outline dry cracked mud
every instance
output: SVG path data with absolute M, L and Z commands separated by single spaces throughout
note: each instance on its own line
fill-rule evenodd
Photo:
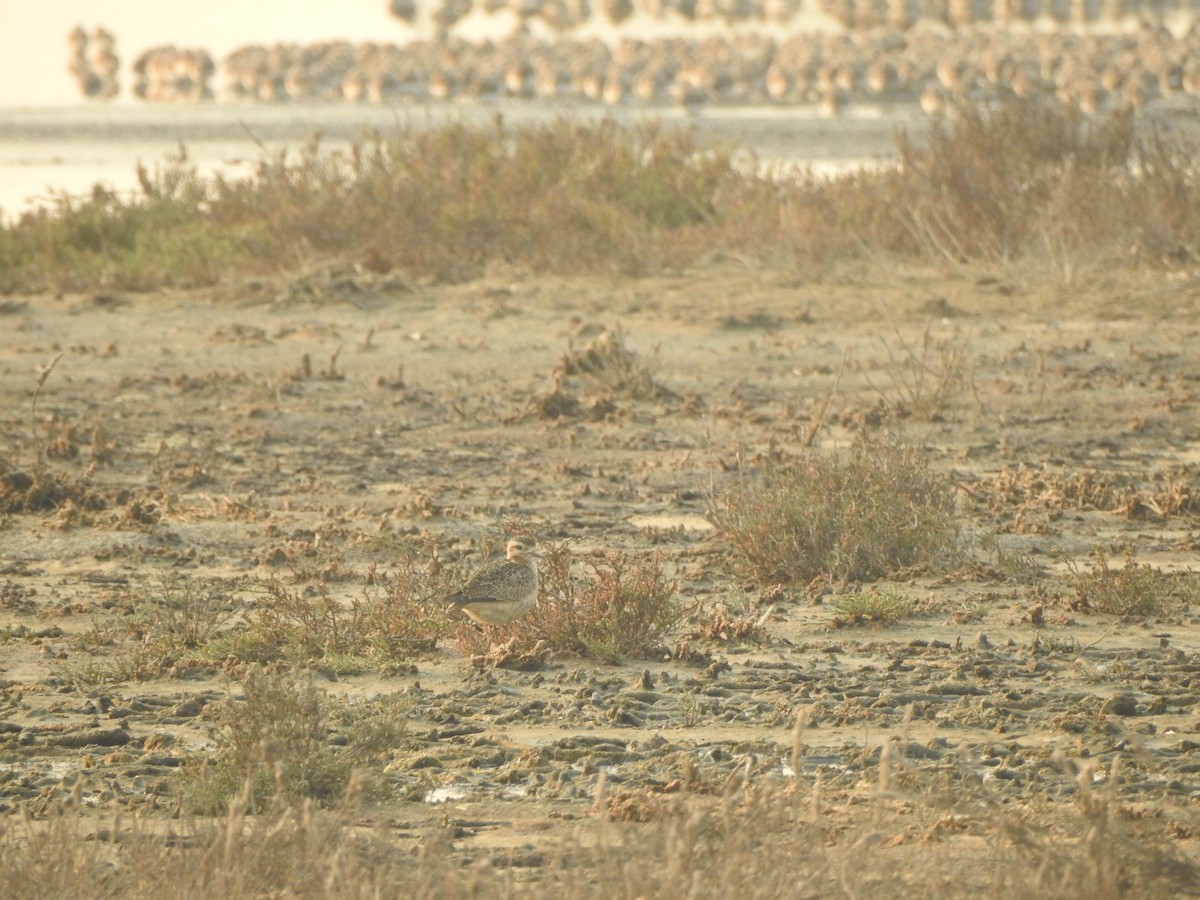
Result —
M 1120 800 L 1192 855 L 1200 768 L 1200 621 L 1186 596 L 1152 617 L 1118 617 L 1085 607 L 1068 587 L 1097 551 L 1171 572 L 1195 566 L 1200 505 L 1200 331 L 1194 283 L 1084 291 L 1033 289 L 1013 280 L 897 270 L 829 273 L 817 282 L 731 263 L 648 279 L 530 277 L 500 270 L 467 285 L 423 286 L 348 273 L 207 292 L 12 298 L 0 309 L 6 512 L 0 520 L 0 812 L 37 811 L 70 791 L 100 811 L 122 805 L 165 817 L 175 805 L 181 772 L 213 750 L 212 710 L 238 688 L 236 664 L 101 679 L 129 598 L 178 578 L 233 585 L 276 579 L 350 602 L 370 579 L 391 572 L 397 541 L 424 537 L 464 566 L 515 517 L 582 558 L 603 549 L 659 558 L 692 615 L 667 642 L 692 652 L 609 664 L 555 655 L 534 671 L 477 665 L 452 639 L 399 659 L 393 669 L 344 673 L 316 666 L 317 684 L 341 703 L 395 702 L 406 736 L 380 764 L 391 792 L 362 814 L 409 842 L 450 821 L 453 852 L 467 860 L 489 855 L 535 874 L 554 835 L 593 814 L 600 772 L 614 816 L 651 821 L 659 804 L 719 790 L 730 777 L 819 780 L 835 814 L 853 821 L 857 794 L 878 784 L 880 761 L 977 777 L 1002 804 L 1069 803 L 1087 765 L 1102 779 L 1121 757 Z M 838 585 L 756 587 L 732 574 L 728 547 L 704 517 L 713 495 L 769 453 L 845 449 L 865 437 L 919 446 L 956 490 L 958 517 L 975 563 L 949 575 L 917 575 L 885 586 L 911 599 L 914 612 L 889 625 L 843 623 L 833 607 Z M 646 364 L 656 389 L 639 398 L 564 381 L 560 361 L 607 329 Z M 39 456 L 60 490 L 22 509 Z M 762 625 L 759 640 L 713 624 L 717 609 Z M 978 838 L 966 824 L 944 840 Z M 41 387 L 37 375 L 62 353 Z

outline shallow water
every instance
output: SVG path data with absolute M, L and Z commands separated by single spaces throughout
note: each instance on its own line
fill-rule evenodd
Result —
M 335 104 L 241 105 L 236 104 L 178 105 L 114 104 L 0 109 L 0 210 L 7 217 L 52 201 L 56 193 L 86 194 L 98 183 L 117 191 L 136 191 L 138 161 L 151 167 L 183 147 L 202 172 L 245 172 L 265 154 L 297 146 L 319 132 L 326 147 L 344 146 L 367 131 L 450 121 L 484 122 L 498 114 L 510 123 L 543 122 L 564 115 L 592 121 L 610 117 L 625 125 L 660 119 L 664 124 L 695 128 L 698 139 L 707 146 L 744 147 L 764 164 L 797 163 L 824 174 L 892 158 L 897 127 L 922 127 L 916 110 L 861 106 L 836 119 L 822 117 L 816 107 L 709 107 L 692 114 L 676 106 L 607 108 L 591 104 L 504 101 L 384 106 L 356 106 Z

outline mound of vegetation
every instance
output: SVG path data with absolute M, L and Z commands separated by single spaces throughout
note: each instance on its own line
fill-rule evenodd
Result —
M 722 253 L 799 268 L 881 252 L 949 264 L 1048 262 L 1066 282 L 1097 267 L 1173 267 L 1190 261 L 1200 247 L 1199 156 L 1181 142 L 1137 135 L 1133 113 L 1121 109 L 1093 119 L 1055 101 L 1011 99 L 996 107 L 966 104 L 934 122 L 927 135 L 898 134 L 898 166 L 819 179 L 804 171 L 767 174 L 738 160 L 732 150 L 703 148 L 690 130 L 565 119 L 534 125 L 452 123 L 365 136 L 347 150 L 327 149 L 315 138 L 299 151 L 264 158 L 248 177 L 202 176 L 183 150 L 151 169 L 139 167 L 140 193 L 126 197 L 99 186 L 83 198 L 60 194 L 51 206 L 27 213 L 0 228 L 0 290 L 21 291 L 211 285 L 222 279 L 289 273 L 329 264 L 444 281 L 469 280 L 497 260 L 537 273 L 615 272 L 636 275 L 684 267 Z

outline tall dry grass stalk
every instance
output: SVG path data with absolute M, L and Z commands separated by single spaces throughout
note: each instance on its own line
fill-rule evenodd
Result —
M 1163 898 L 1193 895 L 1200 876 L 1198 864 L 1166 836 L 1128 827 L 1139 814 L 1120 801 L 1121 759 L 1111 759 L 1103 786 L 1097 789 L 1095 761 L 1078 766 L 1073 802 L 1011 804 L 967 766 L 949 762 L 928 773 L 891 750 L 885 776 L 882 749 L 874 780 L 854 792 L 824 790 L 821 774 L 783 776 L 774 761 L 747 762 L 739 776 L 677 799 L 621 794 L 596 776 L 597 791 L 574 825 L 521 859 L 537 858 L 537 867 L 513 860 L 509 851 L 455 847 L 453 819 L 440 829 L 372 828 L 359 796 L 326 810 L 278 794 L 256 815 L 238 800 L 221 816 L 154 822 L 122 813 L 97 818 L 69 797 L 39 817 L 28 814 L 5 818 L 0 829 L 0 880 L 8 897 L 140 897 L 162 895 L 231 900 L 262 896 L 459 898 L 466 897 L 598 898 L 602 897 L 747 898 L 850 896 L 1024 898 Z M 614 815 L 640 801 L 649 818 L 631 819 Z M 1076 766 L 1060 757 L 1066 778 Z

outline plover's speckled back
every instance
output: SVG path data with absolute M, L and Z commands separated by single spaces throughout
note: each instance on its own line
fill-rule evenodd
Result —
M 535 543 L 530 537 L 516 537 L 507 542 L 506 559 L 486 564 L 473 574 L 461 590 L 448 598 L 449 602 L 462 608 L 469 617 L 485 625 L 498 625 L 507 623 L 526 613 L 537 601 L 538 581 L 536 564 L 533 554 Z

